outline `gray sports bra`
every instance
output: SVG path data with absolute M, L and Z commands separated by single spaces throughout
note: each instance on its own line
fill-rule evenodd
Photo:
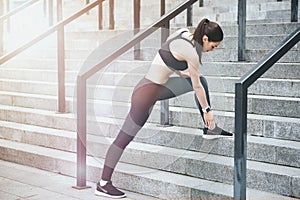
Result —
M 173 70 L 184 70 L 188 68 L 188 65 L 186 61 L 180 61 L 176 59 L 173 55 L 170 50 L 170 46 L 169 46 L 171 42 L 177 39 L 181 39 L 185 40 L 190 43 L 194 46 L 192 42 L 189 40 L 183 37 L 182 36 L 183 33 L 188 31 L 183 31 L 177 36 L 165 42 L 159 50 L 158 52 L 164 62 L 167 66 Z

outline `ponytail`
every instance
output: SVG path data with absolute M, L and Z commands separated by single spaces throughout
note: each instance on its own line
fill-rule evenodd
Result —
M 208 37 L 208 41 L 211 42 L 219 42 L 223 40 L 223 32 L 220 26 L 215 22 L 210 21 L 206 18 L 205 18 L 203 19 L 202 19 L 195 30 L 193 35 L 193 39 L 195 42 L 195 44 L 196 50 L 199 56 L 200 64 L 201 62 L 201 57 L 203 45 L 203 37 L 206 35 Z
M 203 44 L 202 38 L 206 35 L 207 36 L 209 41 L 212 42 L 219 42 L 223 40 L 223 32 L 220 26 L 215 22 L 210 21 L 206 18 L 202 19 L 195 30 L 193 37 L 193 39 L 197 42 L 202 46 Z

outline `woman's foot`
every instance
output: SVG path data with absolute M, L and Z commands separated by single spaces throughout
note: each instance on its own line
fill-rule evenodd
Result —
M 234 135 L 233 134 L 222 129 L 217 126 L 212 130 L 207 129 L 209 128 L 204 128 L 203 131 L 203 138 L 208 139 L 226 138 L 230 138 Z
M 107 181 L 105 184 L 100 184 L 100 182 L 97 183 L 95 193 L 95 195 L 108 197 L 113 198 L 122 198 L 126 197 L 126 194 L 123 192 L 119 190 L 115 187 L 113 186 L 111 181 Z M 102 180 L 101 182 L 102 183 Z

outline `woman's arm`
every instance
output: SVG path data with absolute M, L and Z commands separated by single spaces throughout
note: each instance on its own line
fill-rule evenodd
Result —
M 195 92 L 197 98 L 202 108 L 206 108 L 209 106 L 207 100 L 206 94 L 203 86 L 201 83 L 200 78 L 200 74 L 198 70 L 193 67 L 189 65 L 189 71 L 193 87 L 193 89 Z M 209 113 L 204 112 L 204 116 L 205 126 L 211 130 L 215 128 L 214 116 L 212 111 L 208 112 Z
M 197 98 L 202 108 L 206 108 L 209 106 L 204 88 L 200 80 L 201 75 L 198 69 L 198 67 L 200 64 L 198 55 L 196 51 L 191 44 L 183 40 L 175 40 L 170 44 L 170 48 L 175 58 L 179 60 L 184 60 L 187 62 L 188 66 L 188 72 L 192 82 L 193 89 L 195 92 Z M 205 126 L 210 129 L 214 129 L 215 125 L 214 121 L 214 117 L 212 111 L 205 113 L 204 112 L 204 116 Z M 181 71 L 180 74 L 183 75 Z
M 177 70 L 175 73 L 180 76 L 185 78 L 189 78 L 190 76 L 189 72 L 187 71 L 188 72 Z

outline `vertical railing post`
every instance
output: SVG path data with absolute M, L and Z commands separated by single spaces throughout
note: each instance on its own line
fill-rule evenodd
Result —
M 103 0 L 101 0 L 98 7 L 98 29 L 101 30 L 103 29 Z
M 247 87 L 246 89 L 242 83 L 236 83 L 235 88 L 235 118 L 234 153 L 234 200 L 246 200 L 246 172 L 247 150 Z
M 86 5 L 90 3 L 90 0 L 86 0 L 85 5 L 86 3 Z M 85 13 L 87 14 L 88 15 L 89 15 L 89 11 Z
M 86 99 L 87 95 L 86 88 L 86 79 L 80 76 L 78 76 L 77 81 L 77 177 L 76 186 L 72 187 L 78 189 L 82 189 L 89 188 L 86 184 L 86 141 L 87 127 L 86 123 L 87 118 Z
M 47 15 L 47 0 L 43 0 L 43 14 L 45 18 Z
M 193 6 L 190 6 L 187 10 L 187 26 L 190 27 L 193 25 L 193 18 L 192 20 L 193 12 Z
M 199 0 L 199 7 L 203 7 L 204 5 L 204 4 L 203 0 Z
M 65 111 L 65 64 L 65 55 L 64 36 L 64 27 L 62 26 L 58 29 L 57 34 L 57 49 L 58 69 L 58 112 L 60 113 L 64 113 Z M 57 0 L 57 20 L 58 22 L 62 20 L 62 0 Z
M 238 0 L 238 61 L 245 61 L 245 57 L 246 41 L 246 0 Z
M 49 0 L 48 5 L 49 20 L 49 26 L 52 26 L 54 23 L 54 17 L 53 6 L 54 8 L 53 4 L 53 0 Z
M 0 19 L 0 55 L 1 57 L 4 53 L 4 21 Z M 4 1 L 2 0 L 0 0 L 0 16 L 4 15 Z
M 166 8 L 165 7 L 165 0 L 161 0 L 160 3 L 160 14 L 162 17 L 165 13 Z
M 134 34 L 138 33 L 140 29 L 140 16 L 141 4 L 141 0 L 134 0 Z M 140 60 L 141 58 L 141 56 L 140 43 L 139 43 L 134 46 L 134 59 L 136 60 Z
M 10 17 L 9 18 L 8 17 L 6 21 L 7 27 L 7 33 L 10 33 L 11 29 Z M 6 2 L 6 13 L 10 12 L 11 6 L 10 1 L 8 0 Z
M 109 0 L 109 29 L 113 30 L 115 26 L 114 15 L 114 0 Z
M 161 103 L 160 120 L 160 124 L 163 125 L 169 125 L 169 100 L 162 100 Z M 170 33 L 170 23 L 169 21 L 163 25 L 161 32 L 161 43 L 164 43 L 167 39 Z M 165 13 L 165 0 L 161 0 L 161 15 L 162 17 Z
M 291 0 L 291 22 L 298 22 L 298 0 Z

